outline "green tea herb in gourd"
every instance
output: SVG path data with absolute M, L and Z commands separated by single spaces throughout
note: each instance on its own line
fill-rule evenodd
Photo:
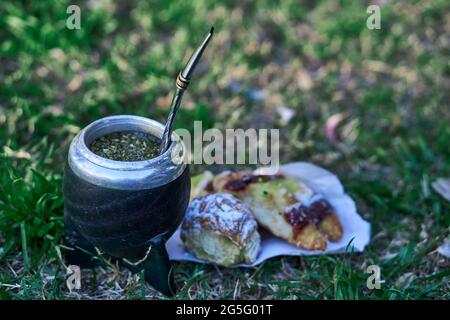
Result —
M 121 161 L 141 161 L 153 158 L 159 155 L 159 148 L 160 142 L 153 136 L 145 132 L 129 131 L 124 131 L 122 132 L 115 132 L 100 137 L 94 140 L 89 147 L 91 151 L 99 156 L 112 160 Z

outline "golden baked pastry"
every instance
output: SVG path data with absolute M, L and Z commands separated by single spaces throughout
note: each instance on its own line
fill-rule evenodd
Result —
M 250 264 L 254 262 L 260 249 L 260 236 L 257 230 L 257 224 L 250 209 L 239 200 L 230 194 L 224 193 L 214 193 L 195 197 L 188 207 L 181 231 L 181 238 L 188 250 L 199 258 L 205 260 L 224 266 L 229 266 L 241 263 L 246 263 Z
M 329 203 L 303 184 L 293 179 L 280 174 L 274 175 L 256 175 L 250 172 L 225 172 L 215 177 L 212 184 L 214 192 L 225 192 L 233 194 L 251 208 L 258 223 L 268 229 L 275 235 L 307 250 L 325 250 L 327 246 L 327 241 L 337 241 L 342 238 L 343 230 L 335 211 Z

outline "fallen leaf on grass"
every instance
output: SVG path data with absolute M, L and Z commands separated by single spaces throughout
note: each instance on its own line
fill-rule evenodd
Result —
M 450 202 L 450 178 L 439 178 L 434 182 L 432 184 L 433 189 L 448 201 Z
M 416 278 L 415 274 L 411 272 L 409 272 L 400 276 L 397 280 L 395 284 L 396 287 L 400 289 L 404 289 L 408 288 L 411 284 Z
M 9 157 L 12 158 L 25 159 L 29 159 L 31 158 L 31 154 L 26 151 L 22 150 L 18 150 L 18 151 L 13 150 L 7 146 L 4 146 L 3 149 L 4 153 Z
M 295 114 L 295 112 L 294 110 L 284 106 L 279 106 L 277 109 L 277 111 L 280 117 L 280 122 L 282 125 L 286 125 L 292 118 Z
M 448 258 L 450 258 L 450 238 L 447 238 L 441 246 L 439 246 L 437 250 L 439 254 L 440 254 Z
M 338 125 L 344 118 L 344 114 L 340 113 L 338 113 L 333 115 L 328 118 L 325 124 L 325 132 L 328 139 L 330 143 L 332 143 L 336 142 L 336 129 Z

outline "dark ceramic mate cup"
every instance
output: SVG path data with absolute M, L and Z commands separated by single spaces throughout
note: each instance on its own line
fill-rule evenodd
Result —
M 68 263 L 89 266 L 92 262 L 90 254 L 95 254 L 95 248 L 119 260 L 134 272 L 144 271 L 146 280 L 158 290 L 167 295 L 173 295 L 175 291 L 171 266 L 165 246 L 166 242 L 181 223 L 189 201 L 190 189 L 190 178 L 188 165 L 181 159 L 185 149 L 179 137 L 174 134 L 169 149 L 158 157 L 143 161 L 128 162 L 111 160 L 98 156 L 89 150 L 89 146 L 96 138 L 113 132 L 128 131 L 143 131 L 159 139 L 163 136 L 164 126 L 156 121 L 137 116 L 121 115 L 103 118 L 92 123 L 83 129 L 71 142 L 63 182 L 65 227 L 67 244 L 74 249 L 67 253 Z

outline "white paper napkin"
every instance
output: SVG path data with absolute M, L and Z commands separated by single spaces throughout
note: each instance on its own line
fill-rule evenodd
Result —
M 366 221 L 357 213 L 355 202 L 345 193 L 342 185 L 337 177 L 329 171 L 309 163 L 301 162 L 296 162 L 281 166 L 280 171 L 285 174 L 304 183 L 314 191 L 322 195 L 335 209 L 343 227 L 344 233 L 342 239 L 338 242 L 329 242 L 326 251 L 309 251 L 298 248 L 284 240 L 273 235 L 268 232 L 261 232 L 261 250 L 256 260 L 253 264 L 243 264 L 237 265 L 243 267 L 252 267 L 260 264 L 266 260 L 278 256 L 290 256 L 311 255 L 340 253 L 348 251 L 362 252 L 370 240 L 370 224 Z M 180 238 L 180 233 L 178 229 L 167 243 L 166 246 L 171 260 L 182 261 L 191 261 L 201 263 L 209 263 L 195 257 L 195 256 L 186 251 Z

